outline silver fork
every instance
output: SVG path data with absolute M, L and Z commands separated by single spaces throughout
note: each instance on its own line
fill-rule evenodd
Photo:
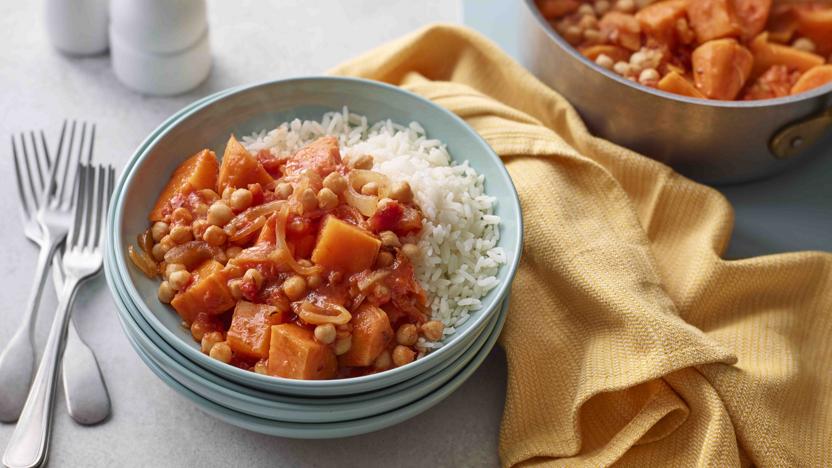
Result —
M 70 321 L 62 363 L 62 379 L 67 409 L 71 417 L 80 424 L 88 425 L 98 423 L 106 419 L 110 411 L 109 395 L 94 354 L 79 336 L 74 320 Z M 35 214 L 39 208 L 37 197 L 30 196 L 34 193 L 42 193 L 51 165 L 50 155 L 44 132 L 39 132 L 41 147 L 39 151 L 35 133 L 30 131 L 28 135 L 22 132 L 17 140 L 12 136 L 12 149 L 18 184 L 18 189 L 21 200 L 20 209 L 26 237 L 39 246 L 43 243 L 42 231 L 35 218 Z M 94 124 L 90 125 L 90 137 L 85 139 L 88 125 L 84 122 L 81 126 L 82 140 L 88 141 L 88 148 L 79 147 L 82 157 L 86 152 L 86 163 L 90 164 L 92 160 L 96 128 Z M 61 253 L 58 249 L 53 257 L 51 272 L 56 293 L 60 293 L 63 283 L 63 274 L 61 264 Z M 34 187 L 24 186 L 21 170 L 35 171 L 37 177 L 33 178 Z M 17 406 L 17 415 L 25 402 L 26 394 L 22 393 Z M 60 136 L 60 142 L 65 138 L 68 123 L 64 121 Z M 4 390 L 0 382 L 0 391 Z
M 79 285 L 84 281 L 95 276 L 101 269 L 103 261 L 102 248 L 105 219 L 115 180 L 115 173 L 113 167 L 80 165 L 72 229 L 69 233 L 63 263 L 66 277 L 41 361 L 20 418 L 3 455 L 3 465 L 12 468 L 40 466 L 46 459 L 51 426 L 56 376 L 73 300 Z
M 75 124 L 73 123 L 68 142 L 64 141 L 63 132 L 55 158 L 50 167 L 48 176 L 44 181 L 40 171 L 36 172 L 32 169 L 43 163 L 39 158 L 31 158 L 24 154 L 24 166 L 16 165 L 19 191 L 24 212 L 34 213 L 33 217 L 25 217 L 24 230 L 27 236 L 34 236 L 40 233 L 40 252 L 37 260 L 35 278 L 23 317 L 23 321 L 0 356 L 0 421 L 8 422 L 16 420 L 21 410 L 21 404 L 25 400 L 33 374 L 35 354 L 33 342 L 34 318 L 39 305 L 48 266 L 55 252 L 65 239 L 72 221 L 71 214 L 72 193 L 76 180 L 76 169 L 81 155 L 79 150 L 73 158 L 72 148 L 75 138 Z M 25 186 L 29 188 L 28 193 L 21 188 Z

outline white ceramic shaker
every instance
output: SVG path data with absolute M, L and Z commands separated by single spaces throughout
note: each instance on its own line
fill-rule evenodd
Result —
M 74 55 L 93 55 L 105 52 L 108 47 L 108 0 L 46 0 L 44 6 L 47 34 L 52 45 L 62 52 Z
M 154 95 L 170 95 L 182 93 L 194 88 L 208 76 L 211 66 L 211 56 L 205 0 L 111 0 L 111 19 L 109 33 L 112 62 L 117 77 L 127 86 L 142 93 Z

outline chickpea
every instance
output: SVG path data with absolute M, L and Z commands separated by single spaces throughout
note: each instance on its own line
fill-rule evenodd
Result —
M 153 246 L 151 250 L 151 255 L 158 261 L 162 261 L 169 248 L 165 247 L 165 244 L 159 243 Z
M 239 256 L 243 249 L 241 247 L 237 246 L 230 246 L 232 247 L 228 247 L 225 251 L 227 258 L 232 259 L 238 256 Z
M 337 338 L 333 346 L 333 350 L 335 354 L 339 356 L 344 354 L 348 352 L 351 348 L 352 342 L 352 338 L 350 334 L 346 336 Z
M 244 188 L 239 188 L 241 189 L 234 190 L 229 199 L 230 205 L 234 210 L 238 211 L 242 211 L 246 209 L 251 205 L 253 200 L 253 196 L 252 192 Z
M 418 339 L 418 331 L 416 325 L 408 323 L 400 326 L 396 333 L 396 339 L 398 344 L 406 346 L 411 346 L 415 345 Z
M 595 16 L 595 11 L 592 5 L 588 4 L 583 4 L 578 8 L 577 13 L 584 16 Z
M 228 186 L 223 190 L 221 198 L 226 201 L 229 201 L 235 189 L 232 187 Z
M 336 338 L 336 331 L 334 325 L 330 323 L 315 326 L 314 333 L 315 339 L 321 343 L 326 344 L 330 344 L 334 342 Z
M 177 244 L 183 244 L 192 240 L 193 240 L 193 233 L 190 226 L 176 226 L 171 229 L 169 236 Z
M 367 170 L 372 169 L 374 162 L 373 157 L 369 155 L 365 154 L 357 157 L 353 158 L 350 162 L 351 167 L 355 169 L 360 169 Z
M 626 13 L 631 13 L 635 10 L 636 6 L 634 0 L 618 0 L 616 3 L 614 8 L 619 11 Z
M 816 46 L 814 42 L 810 39 L 801 37 L 797 39 L 792 43 L 792 47 L 802 51 L 814 53 L 816 50 Z
M 322 284 L 323 280 L 321 276 L 317 274 L 313 274 L 315 275 L 308 276 L 306 280 L 307 285 L 309 289 L 316 289 Z
M 293 192 L 293 186 L 288 183 L 282 182 L 278 183 L 274 191 L 277 198 L 283 200 L 287 199 Z
M 301 260 L 297 260 L 297 262 L 300 266 L 307 267 L 312 267 L 313 265 L 314 264 L 310 261 L 312 260 L 304 259 L 299 259 Z
M 266 375 L 267 373 L 267 365 L 266 363 L 262 361 L 258 361 L 253 368 L 254 372 L 262 375 Z
M 331 284 L 339 284 L 343 279 L 343 273 L 339 271 L 331 271 L 328 276 L 328 279 Z
M 613 71 L 618 74 L 624 76 L 631 74 L 631 66 L 628 62 L 618 61 L 613 66 Z
M 174 290 L 167 281 L 164 281 L 160 284 L 157 295 L 160 302 L 167 304 L 171 302 L 175 295 L 175 291 Z
M 229 206 L 223 201 L 217 201 L 210 206 L 208 210 L 207 219 L 208 223 L 214 225 L 222 227 L 230 221 L 234 216 L 233 212 Z
M 596 44 L 602 42 L 602 36 L 599 30 L 593 28 L 589 28 L 584 30 L 582 34 L 585 41 L 592 44 Z M 587 18 L 592 18 L 590 17 L 584 17 Z
M 215 225 L 210 225 L 205 231 L 203 235 L 203 240 L 209 244 L 213 246 L 219 246 L 224 244 L 227 237 L 223 229 Z
M 306 188 L 300 195 L 300 200 L 302 207 L 304 213 L 313 211 L 318 208 L 318 200 L 316 194 L 314 190 L 310 188 Z
M 203 217 L 207 216 L 208 206 L 206 203 L 199 203 L 194 207 L 194 211 L 193 213 L 195 216 L 205 218 Z
M 384 231 L 379 234 L 383 246 L 388 247 L 397 247 L 402 246 L 398 237 L 394 232 L 390 231 Z
M 438 341 L 443 337 L 444 325 L 442 322 L 435 320 L 431 320 L 421 325 L 421 330 L 426 339 L 430 341 Z
M 209 353 L 210 357 L 218 360 L 224 363 L 229 363 L 232 357 L 232 352 L 230 347 L 226 341 L 222 341 L 217 343 L 211 348 Z
M 322 210 L 328 211 L 333 209 L 337 206 L 339 201 L 338 197 L 331 189 L 324 187 L 319 191 L 317 195 L 318 207 Z
M 659 73 L 655 69 L 651 68 L 647 68 L 642 71 L 639 76 L 639 80 L 638 81 L 642 84 L 647 85 L 652 84 L 656 84 L 660 78 Z
M 201 340 L 201 351 L 205 354 L 209 354 L 212 349 L 216 343 L 223 342 L 224 340 L 222 333 L 217 331 L 212 331 L 204 334 Z
M 377 268 L 384 268 L 389 266 L 393 264 L 394 259 L 393 255 L 389 252 L 385 251 L 380 251 L 377 257 L 375 264 Z
M 373 291 L 373 295 L 377 298 L 383 298 L 390 294 L 390 290 L 386 285 L 379 283 L 378 283 L 374 286 Z
M 208 227 L 213 225 L 208 223 L 205 219 L 197 219 L 192 223 L 191 227 L 193 234 L 195 238 L 203 238 L 204 234 Z
M 165 270 L 164 274 L 165 278 L 169 278 L 171 274 L 177 271 L 182 271 L 186 270 L 186 269 L 185 265 L 176 263 L 170 263 L 165 266 Z
M 171 216 L 174 223 L 181 224 L 190 224 L 193 220 L 192 214 L 184 207 L 179 207 L 174 210 Z
M 391 367 L 392 363 L 390 352 L 388 350 L 384 350 L 376 359 L 373 365 L 376 369 L 387 369 Z
M 179 270 L 171 273 L 168 278 L 168 282 L 171 288 L 177 291 L 181 291 L 187 286 L 191 279 L 191 275 L 188 271 L 184 270 Z
M 614 62 L 612 58 L 607 55 L 603 54 L 599 54 L 596 59 L 595 63 L 604 68 L 608 69 L 612 69 Z
M 411 188 L 408 182 L 404 181 L 400 181 L 392 184 L 389 195 L 389 198 L 402 202 L 410 202 L 413 198 L 413 193 Z
M 213 331 L 210 327 L 210 325 L 206 326 L 205 322 L 198 321 L 194 321 L 190 327 L 190 331 L 194 339 L 201 342 L 202 338 L 204 337 L 206 333 Z
M 411 363 L 415 360 L 416 353 L 411 349 L 405 346 L 399 345 L 394 348 L 392 355 L 392 360 L 395 366 L 398 367 Z
M 324 187 L 329 189 L 335 194 L 341 194 L 346 190 L 347 186 L 347 181 L 345 177 L 341 174 L 337 172 L 332 172 L 324 178 L 323 183 Z
M 361 189 L 361 193 L 365 195 L 377 195 L 379 187 L 377 183 L 373 182 L 367 182 Z
M 232 296 L 235 300 L 239 300 L 243 297 L 242 288 L 242 280 L 238 279 L 234 279 L 227 282 L 229 289 Z
M 292 301 L 296 301 L 305 296 L 307 287 L 306 282 L 300 275 L 293 275 L 285 280 L 283 284 L 283 293 Z
M 602 15 L 609 11 L 611 7 L 610 2 L 607 0 L 599 0 L 595 2 L 594 8 L 596 12 L 598 15 Z
M 420 250 L 418 246 L 414 244 L 410 243 L 405 243 L 401 248 L 402 253 L 406 255 L 409 259 L 414 260 L 419 256 Z
M 170 229 L 169 225 L 164 222 L 159 221 L 155 222 L 151 228 L 151 235 L 154 242 L 159 242 L 163 237 L 169 233 Z
M 262 273 L 258 270 L 253 268 L 249 268 L 243 276 L 243 281 L 250 282 L 254 284 L 258 290 L 262 287 L 264 280 Z

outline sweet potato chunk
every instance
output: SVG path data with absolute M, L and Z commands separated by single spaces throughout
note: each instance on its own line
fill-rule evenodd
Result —
M 381 245 L 381 241 L 364 230 L 330 215 L 325 218 L 316 244 L 310 259 L 316 264 L 346 273 L 356 273 L 372 267 Z
M 657 85 L 658 89 L 668 92 L 690 97 L 701 98 L 706 98 L 691 82 L 677 72 L 672 71 L 660 80 Z
M 741 38 L 744 42 L 750 40 L 763 31 L 766 25 L 772 5 L 772 0 L 733 0 L 734 9 L 741 31 Z
M 676 42 L 677 21 L 685 17 L 687 0 L 667 0 L 651 4 L 638 11 L 635 16 L 646 35 L 656 39 L 659 43 L 671 45 Z
M 302 148 L 289 158 L 284 167 L 284 173 L 288 175 L 301 173 L 306 170 L 313 170 L 319 174 L 322 178 L 334 171 L 341 162 L 341 157 L 339 147 L 338 139 L 331 136 L 326 136 L 318 139 Z
M 824 85 L 832 82 L 832 65 L 823 65 L 811 69 L 801 76 L 790 90 L 790 95 L 798 94 Z
M 184 195 L 197 190 L 206 189 L 216 189 L 219 165 L 214 152 L 206 149 L 192 156 L 181 164 L 174 172 L 169 181 L 159 196 L 154 208 L 149 215 L 149 221 L 161 221 L 169 210 L 169 202 L 176 195 Z
M 706 42 L 695 49 L 692 56 L 694 79 L 698 90 L 710 99 L 731 100 L 735 98 L 743 87 L 751 72 L 753 59 L 751 53 L 734 39 L 718 39 Z
M 385 349 L 389 346 L 394 335 L 388 316 L 382 309 L 365 303 L 355 313 L 351 322 L 353 326 L 352 344 L 350 350 L 338 358 L 341 365 L 354 367 L 371 365 L 381 353 Z
M 832 53 L 832 6 L 799 6 L 794 9 L 794 14 L 797 26 L 797 31 L 803 36 L 813 41 L 817 48 L 817 52 L 824 55 Z
M 231 309 L 235 305 L 235 301 L 226 283 L 227 279 L 221 263 L 212 259 L 204 262 L 192 273 L 193 281 L 185 290 L 176 294 L 171 304 L 183 320 L 190 324 L 200 312 L 216 315 Z
M 754 59 L 754 68 L 753 72 L 755 76 L 763 73 L 772 67 L 778 65 L 783 65 L 791 69 L 795 69 L 803 72 L 820 65 L 824 64 L 824 60 L 821 56 L 776 43 L 768 42 L 768 33 L 762 33 L 755 38 L 749 45 Z
M 226 187 L 232 187 L 241 188 L 246 187 L 250 184 L 258 183 L 265 188 L 270 187 L 273 183 L 273 179 L 263 167 L 261 163 L 240 144 L 233 135 L 229 139 L 222 160 L 222 164 L 219 170 L 218 185 L 217 193 L 222 193 Z
M 285 322 L 287 317 L 279 312 L 276 307 L 265 304 L 256 304 L 245 301 L 239 301 L 234 311 L 231 324 L 227 334 L 227 342 L 236 355 L 254 359 L 260 359 L 267 358 L 269 353 L 270 334 L 271 326 Z
M 554 19 L 576 11 L 580 6 L 580 0 L 540 0 L 538 3 L 539 10 L 544 17 L 548 19 Z
M 291 323 L 271 326 L 271 332 L 267 372 L 270 375 L 293 379 L 318 380 L 329 379 L 335 377 L 338 364 L 335 354 L 328 346 L 317 342 L 314 338 L 313 332 Z
M 616 11 L 612 11 L 605 14 L 599 22 L 600 31 L 603 36 L 608 38 L 613 43 L 632 51 L 638 51 L 641 47 L 641 28 L 639 22 L 634 16 Z
M 627 62 L 632 52 L 619 46 L 604 44 L 599 44 L 583 48 L 580 49 L 581 53 L 592 61 L 596 60 L 598 56 L 605 55 L 611 58 L 615 62 L 623 61 Z
M 687 12 L 690 24 L 696 35 L 698 43 L 702 44 L 713 39 L 732 37 L 738 37 L 742 32 L 734 10 L 733 0 L 697 0 L 687 2 Z

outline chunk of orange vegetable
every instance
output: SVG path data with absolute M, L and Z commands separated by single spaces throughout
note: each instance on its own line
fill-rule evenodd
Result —
M 744 41 L 749 41 L 763 31 L 766 25 L 772 5 L 772 0 L 733 0 L 734 9 L 741 32 L 741 39 Z
M 330 347 L 316 341 L 313 332 L 292 323 L 271 326 L 271 333 L 267 371 L 269 375 L 295 379 L 312 380 L 321 380 L 335 377 L 338 365 L 336 357 Z
M 694 0 L 687 3 L 687 12 L 690 24 L 696 35 L 697 41 L 701 44 L 714 39 L 730 37 L 738 37 L 742 32 L 734 10 L 733 0 Z
M 763 73 L 773 66 L 780 65 L 803 72 L 820 65 L 824 64 L 824 59 L 819 55 L 796 49 L 792 47 L 774 43 L 768 41 L 768 34 L 764 32 L 756 37 L 749 46 L 754 58 L 754 67 L 753 72 L 755 76 Z
M 372 267 L 381 245 L 381 241 L 366 231 L 330 215 L 325 218 L 316 244 L 310 259 L 316 264 L 346 273 L 356 273 Z
M 654 3 L 647 6 L 638 11 L 635 16 L 645 34 L 663 44 L 673 45 L 676 41 L 677 21 L 685 17 L 687 0 L 667 0 Z
M 801 76 L 791 89 L 790 94 L 798 94 L 824 85 L 832 82 L 832 65 L 823 65 L 811 69 Z
M 676 71 L 671 71 L 660 80 L 657 85 L 658 89 L 668 92 L 685 96 L 699 98 L 706 98 L 690 81 Z
M 768 40 L 772 42 L 783 43 L 790 43 L 797 30 L 797 20 L 792 5 L 773 5 L 768 20 L 765 30 L 768 34 Z
M 253 359 L 262 359 L 268 357 L 271 334 L 271 326 L 286 322 L 288 318 L 285 314 L 280 313 L 276 307 L 265 304 L 256 304 L 245 301 L 239 301 L 234 311 L 230 327 L 227 333 L 227 342 L 236 355 Z
M 233 135 L 229 139 L 222 159 L 222 163 L 219 172 L 217 193 L 222 193 L 226 187 L 244 188 L 251 184 L 259 183 L 264 188 L 270 187 L 273 183 L 273 179 L 263 167 L 261 163 L 240 144 Z
M 176 294 L 171 304 L 183 320 L 190 324 L 200 312 L 216 315 L 232 309 L 236 303 L 227 285 L 227 280 L 222 264 L 210 258 L 202 263 L 192 274 L 193 282 L 183 291 Z
M 613 43 L 621 46 L 632 51 L 638 51 L 641 47 L 641 28 L 638 20 L 632 15 L 616 11 L 612 11 L 605 14 L 599 22 L 601 34 L 609 39 Z
M 286 175 L 297 174 L 309 170 L 314 170 L 323 178 L 335 170 L 341 162 L 341 158 L 338 139 L 332 136 L 324 136 L 303 147 L 290 157 L 285 165 L 284 170 Z
M 576 11 L 580 6 L 581 2 L 578 0 L 540 0 L 538 3 L 538 8 L 543 16 L 548 19 L 555 19 L 565 15 Z
M 632 52 L 619 46 L 606 44 L 599 44 L 586 47 L 580 49 L 581 53 L 592 61 L 596 60 L 598 56 L 605 55 L 611 58 L 615 62 L 623 61 L 627 62 Z
M 218 175 L 219 166 L 215 153 L 206 149 L 192 156 L 182 163 L 174 172 L 159 196 L 153 209 L 149 215 L 150 221 L 161 221 L 170 210 L 169 203 L 174 196 L 187 194 L 197 190 L 206 189 L 215 189 Z
M 343 366 L 358 367 L 371 365 L 376 359 L 390 344 L 394 335 L 388 316 L 381 308 L 364 303 L 353 316 L 351 323 L 353 325 L 352 344 L 348 352 L 339 357 L 339 361 Z
M 797 31 L 803 36 L 814 42 L 818 53 L 825 55 L 832 53 L 832 6 L 808 5 L 804 6 L 795 6 L 794 13 L 797 25 Z
M 736 97 L 751 74 L 753 57 L 751 53 L 734 39 L 717 39 L 706 42 L 695 49 L 692 55 L 692 68 L 697 89 L 710 99 L 731 100 Z

